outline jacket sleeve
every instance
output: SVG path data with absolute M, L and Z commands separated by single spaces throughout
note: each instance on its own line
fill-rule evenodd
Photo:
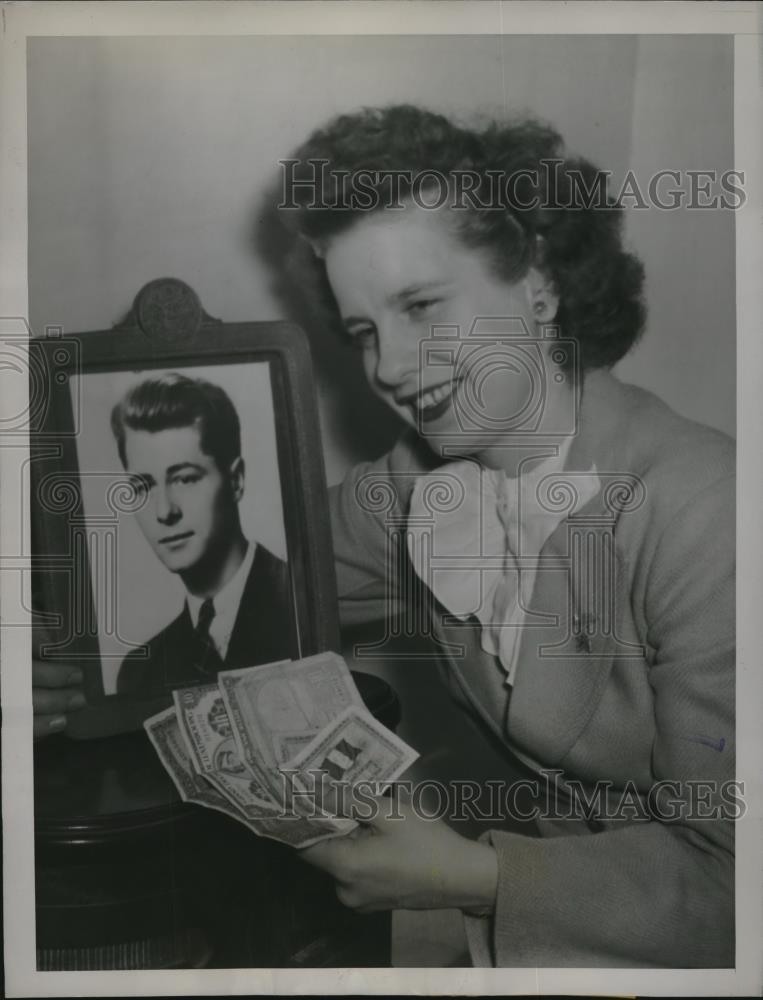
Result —
M 499 883 L 495 913 L 491 918 L 466 917 L 468 937 L 492 945 L 492 961 L 498 966 L 728 967 L 734 965 L 734 815 L 741 814 L 739 788 L 734 792 L 735 582 L 734 480 L 717 481 L 672 516 L 657 545 L 648 572 L 644 607 L 648 626 L 647 640 L 656 653 L 650 670 L 656 728 L 652 752 L 653 784 L 668 781 L 658 818 L 610 824 L 604 831 L 580 836 L 565 835 L 538 839 L 495 830 L 486 835 L 499 858 Z
M 405 538 L 401 530 L 416 477 L 432 462 L 411 432 L 402 436 L 392 450 L 375 461 L 362 463 L 352 468 L 342 483 L 329 489 L 329 504 L 337 580 L 341 626 L 353 626 L 398 616 L 404 610 L 400 584 L 400 546 Z

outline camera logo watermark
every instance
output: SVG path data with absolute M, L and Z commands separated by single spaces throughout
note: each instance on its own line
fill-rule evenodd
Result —
M 81 406 L 72 378 L 80 369 L 81 346 L 78 338 L 64 336 L 60 328 L 48 327 L 45 338 L 33 338 L 28 323 L 23 318 L 5 317 L 0 320 L 0 389 L 5 400 L 26 398 L 26 404 L 16 409 L 5 410 L 0 416 L 0 429 L 4 442 L 11 436 L 26 440 L 29 434 L 44 435 L 51 402 L 51 393 L 64 391 L 70 394 L 72 417 L 71 426 L 64 434 L 75 435 L 81 426 Z M 55 436 L 60 437 L 63 431 L 56 429 Z
M 503 443 L 510 434 L 512 442 L 542 434 L 554 438 L 572 436 L 578 428 L 579 394 L 576 389 L 581 377 L 578 345 L 574 340 L 561 338 L 558 326 L 542 326 L 540 337 L 531 332 L 523 317 L 476 317 L 465 333 L 456 326 L 433 326 L 430 337 L 419 342 L 419 398 L 425 397 L 427 389 L 439 378 L 451 381 L 450 408 L 462 442 L 473 438 L 485 443 Z M 421 407 L 416 411 L 417 431 L 428 439 L 453 439 L 453 429 L 439 430 L 429 408 Z

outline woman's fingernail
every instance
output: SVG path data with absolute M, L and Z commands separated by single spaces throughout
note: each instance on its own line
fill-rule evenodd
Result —
M 49 723 L 49 729 L 53 731 L 58 731 L 63 729 L 66 725 L 66 720 L 65 716 L 60 716 L 52 719 Z
M 83 681 L 83 677 L 82 673 L 79 669 L 75 669 L 70 672 L 67 678 L 67 683 L 74 685 L 81 684 Z
M 70 697 L 66 706 L 71 709 L 78 709 L 84 707 L 86 703 L 83 693 L 77 692 Z

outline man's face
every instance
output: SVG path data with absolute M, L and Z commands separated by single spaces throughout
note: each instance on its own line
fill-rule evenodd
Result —
M 126 468 L 139 497 L 146 496 L 146 501 L 136 516 L 143 533 L 157 556 L 170 571 L 180 573 L 193 569 L 212 556 L 224 556 L 238 532 L 237 502 L 243 489 L 240 458 L 227 476 L 222 472 L 213 458 L 202 451 L 199 432 L 195 425 L 152 432 L 127 428 L 125 442 Z

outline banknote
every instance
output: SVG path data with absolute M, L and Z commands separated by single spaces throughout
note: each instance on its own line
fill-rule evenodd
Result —
M 143 721 L 144 727 L 161 761 L 176 787 L 183 801 L 197 803 L 223 812 L 238 820 L 245 820 L 240 811 L 195 770 L 189 752 L 181 735 L 179 723 L 174 708 L 169 708 Z
M 298 801 L 305 802 L 304 791 L 314 794 L 317 808 L 331 812 L 341 812 L 333 785 L 351 787 L 360 783 L 373 785 L 380 792 L 401 775 L 420 756 L 417 752 L 380 723 L 365 709 L 353 705 L 346 709 L 329 723 L 310 744 L 303 749 L 284 769 L 293 780 L 294 788 L 299 789 Z
M 220 812 L 242 823 L 257 835 L 273 839 L 296 848 L 304 848 L 325 839 L 350 832 L 357 824 L 350 820 L 321 818 L 311 819 L 279 811 L 278 817 L 266 813 L 260 818 L 248 818 L 223 794 L 209 783 L 210 776 L 201 775 L 195 769 L 181 732 L 175 708 L 170 708 L 144 721 L 144 727 L 161 761 L 174 783 L 183 801 L 195 803 Z
M 208 684 L 202 686 L 174 690 L 173 696 L 177 718 L 195 769 L 239 808 L 247 818 L 253 819 L 280 811 L 280 804 L 268 791 L 269 780 L 264 775 L 245 766 L 238 752 L 227 711 L 217 684 Z
M 271 664 L 218 673 L 218 683 L 233 726 L 235 739 L 245 763 L 264 761 L 266 771 L 275 775 L 281 765 L 288 762 L 309 745 L 317 734 L 340 713 L 350 706 L 362 707 L 363 703 L 345 661 L 335 653 L 327 652 L 292 662 Z
M 286 661 L 219 673 L 218 683 L 174 690 L 174 706 L 146 721 L 145 729 L 184 801 L 197 803 L 228 814 L 258 835 L 299 848 L 352 832 L 358 824 L 349 817 L 345 792 L 358 784 L 371 784 L 381 791 L 407 769 L 419 755 L 372 717 L 364 705 L 344 660 L 335 653 L 323 653 L 296 662 Z

